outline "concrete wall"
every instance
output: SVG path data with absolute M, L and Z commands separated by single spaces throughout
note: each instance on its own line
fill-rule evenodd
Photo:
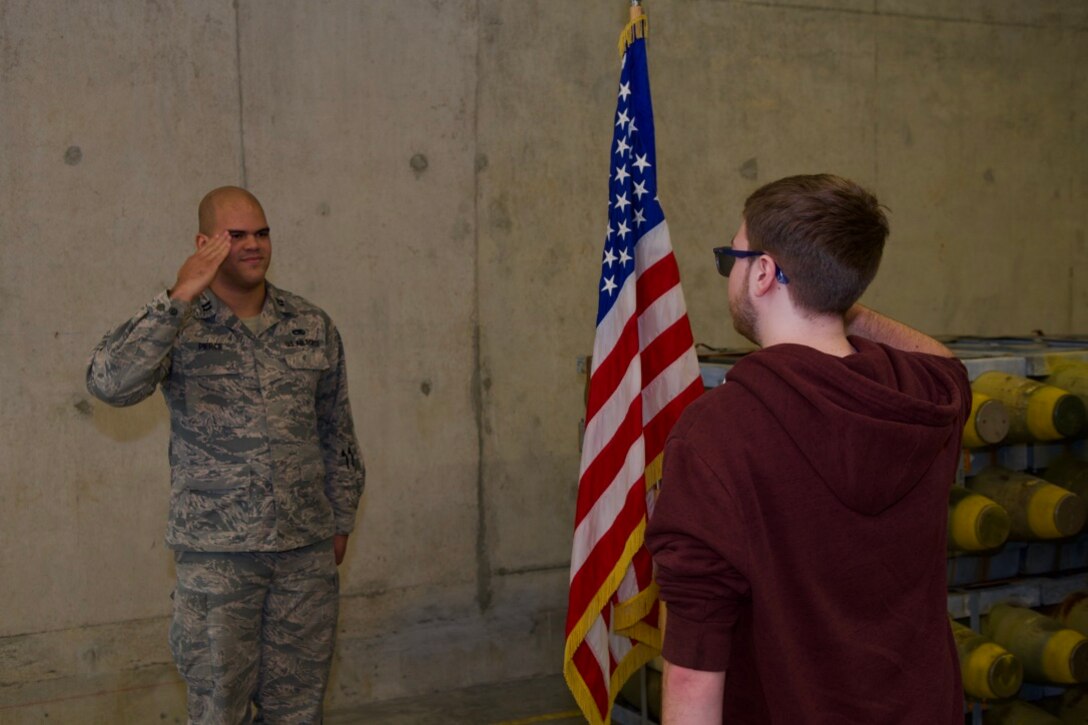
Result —
M 0 0 L 0 570 L 0 721 L 120 722 L 179 717 L 183 698 L 165 643 L 173 563 L 162 543 L 167 487 L 165 410 L 160 397 L 117 411 L 88 397 L 82 367 L 97 338 L 170 283 L 193 242 L 196 202 L 213 185 L 246 183 L 265 203 L 274 235 L 273 281 L 326 307 L 344 333 L 356 420 L 368 464 L 368 492 L 342 573 L 345 594 L 330 706 L 559 670 L 583 389 L 575 361 L 591 349 L 617 61 L 615 38 L 626 17 L 626 3 L 573 0 L 266 0 L 56 1 Z M 766 181 L 791 173 L 830 170 L 868 184 L 891 207 L 893 232 L 882 270 L 865 301 L 935 333 L 1088 332 L 1088 6 L 1078 0 L 797 0 L 648 2 L 661 195 L 669 221 L 697 341 L 737 346 L 708 249 L 732 237 L 744 196 Z

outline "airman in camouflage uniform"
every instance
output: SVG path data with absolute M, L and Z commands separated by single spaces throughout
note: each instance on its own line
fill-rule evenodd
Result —
M 194 723 L 319 723 L 334 641 L 338 601 L 337 565 L 341 562 L 365 479 L 349 406 L 342 341 L 330 318 L 317 307 L 264 281 L 271 253 L 267 222 L 258 201 L 242 188 L 226 187 L 211 192 L 201 204 L 197 251 L 182 265 L 176 285 L 104 338 L 94 351 L 87 374 L 88 390 L 111 405 L 133 405 L 161 388 L 170 412 L 171 491 L 167 543 L 174 550 L 178 578 L 169 640 L 179 669 L 189 687 L 189 720 Z

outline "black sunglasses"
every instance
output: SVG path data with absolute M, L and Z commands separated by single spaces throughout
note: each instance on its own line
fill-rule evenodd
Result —
M 737 250 L 729 246 L 713 248 L 717 270 L 722 277 L 728 277 L 738 259 L 756 257 L 766 255 L 766 252 L 755 250 Z M 782 269 L 775 262 L 775 278 L 782 284 L 787 284 L 789 279 Z

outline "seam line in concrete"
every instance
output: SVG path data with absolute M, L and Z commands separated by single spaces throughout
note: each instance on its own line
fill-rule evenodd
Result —
M 1026 23 L 968 18 L 881 11 L 877 9 L 871 10 L 862 10 L 847 8 L 825 7 L 801 4 L 765 2 L 758 0 L 737 0 L 738 4 L 773 9 L 796 10 L 807 10 L 817 12 L 826 12 L 853 15 L 869 15 L 881 17 L 940 22 L 958 23 L 999 27 L 1042 29 L 1084 31 L 1088 29 L 1088 25 L 1078 25 L 1063 23 Z
M 71 631 L 80 631 L 118 627 L 122 627 L 135 624 L 156 621 L 170 621 L 172 614 L 161 615 L 109 622 L 92 623 L 52 629 L 46 629 L 29 632 L 21 632 L 4 635 L 0 635 L 0 643 L 10 640 L 55 634 Z
M 583 714 L 580 710 L 575 709 L 550 713 L 511 720 L 503 720 L 493 725 L 528 725 L 536 723 L 578 718 Z
M 233 5 L 235 13 L 236 68 L 238 103 L 238 130 L 240 153 L 240 168 L 241 186 L 246 189 L 248 185 L 245 150 L 244 116 L 244 99 L 242 74 L 241 21 L 240 0 L 234 0 Z
M 1074 271 L 1074 267 L 1071 263 L 1068 270 L 1068 289 L 1067 293 L 1069 301 L 1067 308 L 1067 316 L 1066 329 L 1072 331 L 1074 323 L 1076 302 L 1075 302 L 1077 289 L 1076 286 L 1076 276 Z
M 880 118 L 881 96 L 880 73 L 879 55 L 880 43 L 875 41 L 873 49 L 873 96 L 874 100 L 873 119 L 873 184 L 878 190 L 880 187 Z
M 480 1 L 475 2 L 475 75 L 473 119 L 473 142 L 474 152 L 472 156 L 473 174 L 474 236 L 473 345 L 474 367 L 472 381 L 472 389 L 477 440 L 477 468 L 476 491 L 477 519 L 476 544 L 477 591 L 477 604 L 481 612 L 487 612 L 491 602 L 491 573 L 488 558 L 485 483 L 485 472 L 484 403 L 482 375 L 480 281 L 480 170 L 478 162 L 479 148 L 479 118 L 481 102 L 480 95 L 480 74 L 482 62 Z
M 185 684 L 180 678 L 176 680 L 162 681 L 145 685 L 140 685 L 114 689 L 97 691 L 88 693 L 69 695 L 54 698 L 4 705 L 0 705 L 0 711 L 20 709 L 57 703 L 67 701 L 92 698 L 151 689 L 167 686 L 175 686 Z
M 500 576 L 512 576 L 535 573 L 566 570 L 570 570 L 570 561 L 563 563 L 511 568 L 497 568 L 493 573 Z

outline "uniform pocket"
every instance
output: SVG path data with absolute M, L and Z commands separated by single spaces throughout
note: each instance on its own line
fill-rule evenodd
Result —
M 181 472 L 175 477 L 176 487 L 172 493 L 170 511 L 170 541 L 189 546 L 199 543 L 200 548 L 234 550 L 248 541 L 254 536 L 263 518 L 270 514 L 271 503 L 262 496 L 260 486 L 256 484 L 250 465 L 221 465 L 205 471 L 188 469 Z
M 314 371 L 321 372 L 329 369 L 330 364 L 324 350 L 322 349 L 304 349 L 287 353 L 284 357 L 285 365 L 293 370 L 306 371 Z
M 293 349 L 282 354 L 282 358 L 276 362 L 275 368 L 280 375 L 269 392 L 270 396 L 284 401 L 291 411 L 288 415 L 305 418 L 308 425 L 313 415 L 313 401 L 320 378 L 331 367 L 328 358 L 323 348 Z
M 320 457 L 289 464 L 285 472 L 285 485 L 281 490 L 280 504 L 277 511 L 280 531 L 289 536 L 311 539 L 315 536 L 332 536 L 334 523 L 331 505 L 325 493 L 325 469 Z
M 256 379 L 252 372 L 252 361 L 243 348 L 229 340 L 225 342 L 191 341 L 180 345 L 174 356 L 173 375 L 183 383 L 186 415 L 191 419 L 196 415 L 202 419 L 191 424 L 226 426 L 233 429 L 248 423 L 245 402 L 254 398 Z
M 168 637 L 169 645 L 179 672 L 191 689 L 204 692 L 212 690 L 214 682 L 207 623 L 208 602 L 205 594 L 192 591 L 179 584 L 173 594 L 173 616 Z

